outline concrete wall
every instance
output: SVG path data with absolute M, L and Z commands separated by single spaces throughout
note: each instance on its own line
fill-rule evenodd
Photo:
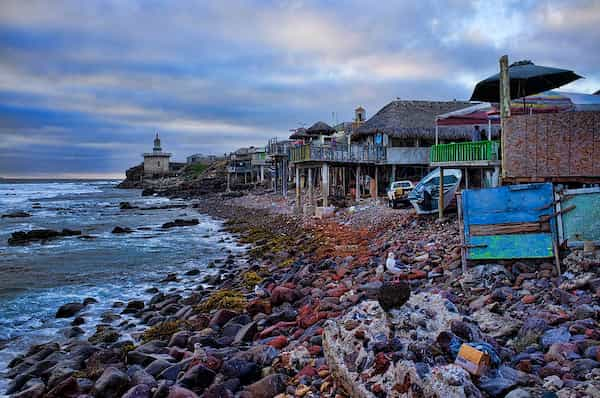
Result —
M 159 174 L 168 174 L 170 170 L 169 167 L 169 156 L 144 156 L 144 174 L 148 175 Z
M 566 113 L 556 113 L 512 116 L 507 122 L 506 131 L 502 132 L 501 138 L 505 144 L 504 153 L 505 158 L 503 164 L 507 177 L 539 177 L 543 178 L 562 177 L 600 177 L 600 112 L 568 112 Z

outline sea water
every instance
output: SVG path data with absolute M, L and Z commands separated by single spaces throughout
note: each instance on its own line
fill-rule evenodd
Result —
M 0 215 L 22 210 L 29 213 L 31 218 L 0 218 L 0 394 L 5 391 L 7 380 L 1 376 L 8 362 L 31 345 L 61 339 L 63 331 L 69 327 L 72 319 L 55 319 L 55 313 L 59 306 L 68 302 L 80 302 L 87 297 L 94 297 L 100 302 L 89 306 L 80 313 L 87 321 L 82 327 L 88 336 L 94 333 L 94 324 L 98 322 L 102 313 L 111 309 L 113 302 L 149 298 L 146 288 L 156 286 L 164 290 L 174 287 L 192 290 L 204 276 L 217 271 L 206 267 L 212 261 L 243 250 L 222 228 L 221 222 L 187 208 L 151 210 L 120 210 L 120 202 L 128 201 L 134 206 L 158 206 L 175 202 L 168 199 L 155 197 L 142 197 L 139 190 L 115 189 L 116 181 L 66 181 L 0 180 Z M 9 246 L 7 241 L 12 232 L 39 228 L 81 230 L 86 237 L 76 236 L 20 246 Z M 162 230 L 161 225 L 177 218 L 200 218 L 200 225 Z M 176 273 L 182 278 L 179 282 L 159 283 L 168 273 Z M 116 226 L 133 228 L 135 232 L 128 234 L 111 234 L 112 229 Z M 202 274 L 195 276 L 184 276 L 185 271 L 198 268 Z

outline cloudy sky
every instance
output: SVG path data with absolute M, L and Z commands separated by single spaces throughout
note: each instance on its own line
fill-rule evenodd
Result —
M 370 116 L 392 99 L 468 99 L 475 82 L 497 71 L 498 57 L 508 53 L 511 61 L 528 58 L 539 64 L 569 68 L 587 78 L 565 87 L 566 91 L 593 92 L 600 88 L 600 1 L 506 1 L 484 2 L 453 0 L 385 1 L 371 3 L 360 1 L 186 1 L 116 0 L 112 1 L 0 0 L 0 176 L 63 177 L 122 176 L 125 169 L 141 161 L 141 153 L 151 149 L 154 132 L 159 130 L 165 150 L 172 152 L 176 160 L 184 160 L 186 155 L 199 152 L 220 154 L 244 145 L 263 145 L 269 137 L 285 137 L 289 129 L 320 120 L 327 122 L 351 120 L 355 106 L 363 105 Z

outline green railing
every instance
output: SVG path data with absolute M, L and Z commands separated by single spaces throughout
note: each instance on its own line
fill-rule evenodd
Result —
M 499 141 L 481 141 L 477 142 L 469 142 L 442 144 L 431 146 L 430 163 L 456 162 L 481 161 L 494 161 L 499 159 L 499 151 L 500 145 Z

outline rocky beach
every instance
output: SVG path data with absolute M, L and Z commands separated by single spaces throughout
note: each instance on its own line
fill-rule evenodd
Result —
M 175 271 L 145 290 L 149 298 L 112 302 L 90 335 L 81 335 L 81 312 L 98 305 L 95 297 L 61 306 L 55 314 L 72 322 L 67 338 L 33 346 L 9 362 L 6 375 L 10 381 L 6 394 L 17 397 L 303 397 L 567 397 L 600 396 L 600 338 L 598 326 L 599 258 L 573 251 L 562 260 L 563 274 L 558 276 L 553 264 L 542 262 L 508 262 L 472 265 L 465 274 L 461 271 L 459 235 L 455 215 L 443 222 L 416 216 L 412 210 L 392 210 L 374 202 L 338 211 L 331 217 L 322 220 L 293 215 L 292 204 L 262 189 L 231 195 L 211 192 L 198 197 L 179 188 L 171 195 L 188 197 L 186 214 L 199 213 L 223 220 L 222 228 L 249 250 L 220 256 L 208 265 L 217 273 L 201 276 L 199 270 Z M 492 358 L 488 371 L 477 377 L 454 363 L 462 342 L 477 347 Z M 407 268 L 401 283 L 390 282 L 376 271 L 391 250 Z

